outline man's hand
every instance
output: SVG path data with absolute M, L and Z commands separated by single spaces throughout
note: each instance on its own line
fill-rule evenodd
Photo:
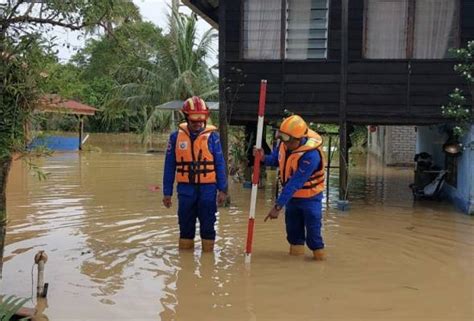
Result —
M 275 205 L 270 211 L 266 217 L 265 216 L 264 222 L 265 222 L 269 219 L 277 219 L 279 215 L 281 208 L 277 208 Z
M 219 191 L 217 195 L 217 205 L 220 206 L 224 205 L 227 198 L 227 194 L 225 192 L 221 191 Z
M 172 205 L 171 196 L 164 196 L 163 199 L 163 204 L 166 208 L 170 208 Z
M 264 150 L 262 148 L 258 148 L 254 147 L 253 150 L 253 156 L 256 157 L 258 153 L 259 155 L 261 160 L 264 160 L 265 156 Z

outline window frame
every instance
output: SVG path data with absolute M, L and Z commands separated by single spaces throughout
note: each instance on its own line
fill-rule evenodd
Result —
M 281 10 L 280 43 L 280 59 L 266 59 L 244 58 L 244 52 L 245 30 L 244 26 L 245 12 L 245 0 L 241 0 L 240 5 L 240 28 L 239 51 L 239 58 L 244 61 L 269 62 L 286 61 L 290 62 L 321 61 L 329 61 L 329 47 L 331 35 L 330 29 L 331 23 L 331 0 L 327 0 L 327 27 L 326 54 L 324 58 L 291 59 L 286 59 L 286 29 L 287 25 L 286 16 L 287 4 L 289 0 L 281 0 Z
M 408 4 L 407 15 L 407 31 L 406 54 L 405 58 L 366 58 L 367 44 L 367 36 L 368 0 L 364 0 L 363 5 L 363 40 L 361 56 L 365 60 L 419 60 L 423 61 L 436 60 L 448 60 L 452 59 L 451 57 L 435 58 L 413 58 L 414 48 L 415 27 L 416 5 L 416 0 L 407 0 Z M 456 31 L 457 33 L 455 38 L 456 42 L 456 47 L 459 47 L 461 44 L 461 26 L 462 21 L 461 16 L 463 0 L 449 0 L 452 1 L 456 1 L 458 5 L 457 16 L 457 20 Z

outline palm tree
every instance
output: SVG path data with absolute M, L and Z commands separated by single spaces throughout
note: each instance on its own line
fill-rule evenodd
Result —
M 198 42 L 197 35 L 197 18 L 194 13 L 188 16 L 180 13 L 174 9 L 169 17 L 169 25 L 170 31 L 169 35 L 166 39 L 165 45 L 160 49 L 160 55 L 162 67 L 167 71 L 166 74 L 172 77 L 170 85 L 174 99 L 185 99 L 193 95 L 200 95 L 205 98 L 217 94 L 217 84 L 214 76 L 205 62 L 205 58 L 210 54 L 216 54 L 212 46 L 217 36 L 213 29 L 207 30 Z
M 156 62 L 151 68 L 137 68 L 132 71 L 134 81 L 122 85 L 117 88 L 117 95 L 111 105 L 127 105 L 137 109 L 148 106 L 152 108 L 148 118 L 144 124 L 142 133 L 144 142 L 149 142 L 154 129 L 163 125 L 163 122 L 169 122 L 169 117 L 156 107 L 170 100 L 183 100 L 194 95 L 198 95 L 205 99 L 216 97 L 218 92 L 217 79 L 205 62 L 208 55 L 215 52 L 212 46 L 217 34 L 211 29 L 205 32 L 199 40 L 197 36 L 197 18 L 195 14 L 187 15 L 179 12 L 175 5 L 169 16 L 169 33 L 159 47 Z

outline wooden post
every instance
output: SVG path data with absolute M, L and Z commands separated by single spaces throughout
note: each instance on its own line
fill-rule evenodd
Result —
M 228 173 L 228 128 L 227 109 L 227 105 L 225 91 L 225 75 L 226 55 L 225 51 L 226 31 L 226 1 L 220 1 L 218 11 L 219 9 L 219 32 L 218 30 L 219 38 L 219 130 L 222 149 L 224 158 L 226 165 L 226 170 Z
M 348 187 L 348 157 L 347 138 L 347 122 L 345 121 L 340 123 L 339 135 L 340 139 L 340 144 L 339 167 L 340 171 L 339 182 L 339 200 L 344 202 L 340 203 L 347 203 Z M 345 209 L 344 205 L 341 209 Z
M 339 165 L 340 169 L 339 182 L 339 202 L 342 206 L 337 205 L 340 209 L 345 210 L 347 203 L 347 193 L 348 171 L 347 125 L 347 85 L 348 63 L 348 8 L 349 0 L 342 0 L 341 19 L 341 49 L 340 92 L 340 114 L 339 123 L 340 127 L 339 131 L 340 143 L 340 150 Z
M 81 115 L 78 116 L 79 122 L 79 150 L 82 150 L 82 146 L 83 132 L 84 123 L 83 120 L 83 116 Z

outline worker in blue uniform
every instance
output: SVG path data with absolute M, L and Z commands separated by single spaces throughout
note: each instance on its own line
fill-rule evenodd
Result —
M 282 185 L 282 191 L 271 210 L 265 218 L 265 221 L 278 218 L 279 214 L 283 207 L 286 207 L 285 216 L 287 239 L 290 245 L 290 255 L 303 255 L 305 242 L 312 252 L 314 260 L 324 260 L 324 244 L 321 232 L 322 209 L 321 202 L 323 197 L 322 193 L 324 189 L 324 162 L 322 150 L 322 139 L 317 133 L 309 129 L 305 121 L 300 116 L 294 115 L 285 119 L 280 126 L 279 133 L 280 145 L 269 155 L 265 155 L 264 161 L 267 166 L 278 166 Z M 263 150 L 259 149 L 254 152 L 264 156 Z
M 163 180 L 163 205 L 169 209 L 172 205 L 171 200 L 175 178 L 177 182 L 178 206 L 178 217 L 180 232 L 179 249 L 193 249 L 197 220 L 199 220 L 202 245 L 202 252 L 213 252 L 216 235 L 215 228 L 217 205 L 221 205 L 226 201 L 228 189 L 225 164 L 217 128 L 206 123 L 209 116 L 209 109 L 201 98 L 194 96 L 184 102 L 182 111 L 186 119 L 185 123 L 180 124 L 178 130 L 170 135 L 165 161 Z

